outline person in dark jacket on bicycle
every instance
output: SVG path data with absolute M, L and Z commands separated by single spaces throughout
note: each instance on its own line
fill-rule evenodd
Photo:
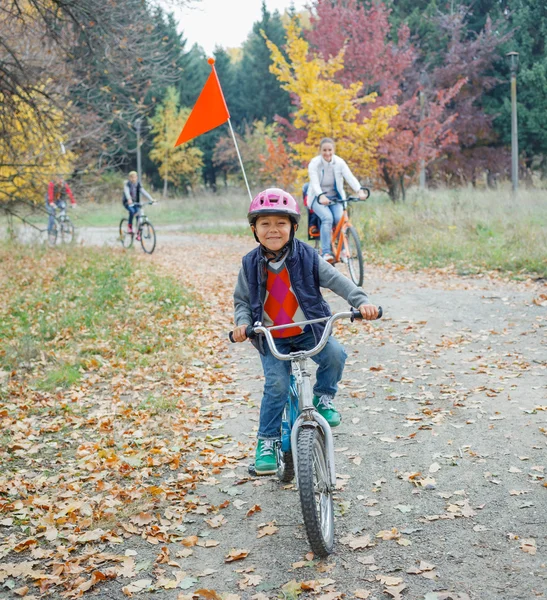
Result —
M 321 294 L 320 287 L 329 288 L 359 310 L 364 319 L 371 320 L 378 317 L 378 308 L 370 304 L 366 293 L 319 256 L 312 247 L 294 237 L 301 216 L 297 201 L 288 193 L 278 188 L 270 188 L 257 195 L 249 207 L 248 219 L 256 240 L 260 245 L 244 257 L 234 294 L 235 317 L 234 342 L 245 342 L 247 326 L 259 321 L 266 327 L 288 324 L 330 316 L 330 307 Z M 274 443 L 279 440 L 283 412 L 289 389 L 290 365 L 274 357 L 267 346 L 263 347 L 254 339 L 253 344 L 259 349 L 265 376 L 264 394 L 261 403 L 255 466 L 258 475 L 274 474 L 278 468 Z M 318 366 L 313 402 L 317 410 L 333 428 L 340 424 L 340 415 L 333 404 L 347 356 L 342 346 L 331 336 L 322 351 L 311 358 Z M 283 353 L 299 350 L 307 350 L 318 344 L 325 326 L 323 322 L 302 327 L 296 325 L 287 329 L 272 331 L 278 350 Z
M 128 180 L 124 182 L 123 197 L 123 205 L 129 213 L 128 233 L 133 233 L 132 225 L 134 216 L 139 211 L 141 194 L 153 203 L 153 199 L 147 191 L 143 187 L 138 179 L 138 175 L 136 171 L 131 171 L 128 175 Z

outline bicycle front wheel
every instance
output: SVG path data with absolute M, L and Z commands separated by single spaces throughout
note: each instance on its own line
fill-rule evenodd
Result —
M 301 428 L 298 438 L 298 452 L 297 456 L 298 464 L 297 474 L 301 505 L 307 537 L 314 554 L 320 557 L 326 557 L 332 552 L 334 544 L 334 522 L 333 491 L 330 484 L 328 462 L 323 434 L 319 428 Z
M 142 248 L 145 253 L 152 254 L 155 248 L 156 244 L 156 236 L 155 231 L 153 226 L 150 222 L 146 221 L 142 225 L 140 232 L 141 236 L 140 240 Z
M 129 222 L 127 218 L 122 218 L 120 222 L 119 229 L 119 239 L 123 247 L 126 248 L 132 247 L 134 236 L 133 232 L 129 232 Z
M 346 253 L 346 259 L 351 280 L 358 286 L 362 286 L 364 278 L 364 264 L 360 241 L 357 232 L 354 227 L 351 226 L 346 229 L 344 237 L 344 249 Z
M 58 222 L 56 221 L 55 220 L 54 224 L 50 230 L 48 230 L 48 242 L 49 246 L 53 247 L 56 244 L 58 235 Z
M 60 226 L 60 238 L 62 243 L 71 243 L 74 238 L 74 227 L 71 221 L 68 218 L 61 221 Z

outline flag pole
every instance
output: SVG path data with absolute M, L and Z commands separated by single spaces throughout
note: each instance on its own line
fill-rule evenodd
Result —
M 239 160 L 243 175 L 247 190 L 251 201 L 254 199 L 251 193 L 246 174 L 242 160 L 239 150 L 234 131 L 233 130 L 230 117 L 228 118 L 228 122 L 230 130 L 234 143 L 236 150 L 237 155 Z

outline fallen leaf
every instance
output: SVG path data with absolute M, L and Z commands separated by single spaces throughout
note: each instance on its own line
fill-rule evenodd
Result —
M 196 545 L 197 544 L 199 539 L 198 536 L 194 535 L 182 539 L 181 542 L 184 546 L 188 547 L 192 547 Z
M 205 519 L 205 522 L 212 528 L 218 528 L 227 522 L 226 518 L 222 515 L 221 516 L 220 514 L 215 516 L 210 519 Z
M 529 539 L 523 539 L 521 543 L 521 547 L 520 547 L 523 552 L 528 553 L 532 555 L 536 555 L 537 548 L 535 539 L 531 538 Z
M 256 504 L 251 508 L 250 508 L 246 514 L 247 517 L 249 517 L 256 513 L 261 511 L 262 510 L 260 506 L 261 505 Z
M 394 577 L 382 575 L 376 575 L 376 580 L 387 586 L 396 586 L 402 583 L 403 583 L 403 579 L 398 577 Z
M 265 525 L 260 528 L 257 534 L 257 538 L 261 538 L 268 535 L 272 535 L 276 533 L 279 529 L 279 528 L 275 526 L 273 522 L 272 522 Z
M 212 590 L 206 589 L 201 588 L 192 593 L 193 596 L 197 596 L 199 598 L 203 598 L 206 600 L 222 600 L 221 596 L 218 595 L 216 591 Z
M 225 556 L 225 562 L 232 562 L 236 561 L 241 560 L 247 557 L 249 553 L 249 551 L 244 549 L 234 549 L 230 550 L 229 554 Z
M 150 587 L 152 584 L 152 579 L 143 579 L 132 582 L 126 586 L 122 587 L 122 591 L 125 595 L 129 596 L 134 593 L 139 593 Z

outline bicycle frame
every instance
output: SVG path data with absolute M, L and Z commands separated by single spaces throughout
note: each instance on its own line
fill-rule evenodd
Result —
M 306 427 L 319 427 L 323 433 L 328 460 L 330 487 L 328 491 L 334 490 L 336 483 L 334 441 L 331 428 L 326 420 L 315 408 L 313 404 L 313 393 L 311 383 L 311 374 L 308 369 L 307 360 L 322 351 L 329 338 L 335 321 L 344 318 L 355 319 L 355 312 L 343 312 L 328 317 L 266 328 L 259 324 L 255 325 L 253 329 L 255 334 L 263 334 L 274 357 L 284 361 L 291 361 L 291 371 L 295 378 L 299 407 L 299 414 L 291 429 L 291 448 L 295 472 L 295 480 L 298 487 L 298 434 L 300 429 Z M 289 327 L 303 326 L 320 322 L 326 322 L 322 337 L 318 344 L 310 350 L 302 350 L 286 354 L 278 352 L 271 331 L 285 329 Z
M 340 260 L 342 249 L 343 244 L 341 243 L 344 239 L 344 235 L 347 228 L 351 225 L 347 208 L 347 203 L 345 200 L 340 202 L 343 206 L 343 211 L 342 216 L 339 221 L 332 233 L 331 238 L 331 242 L 332 246 L 335 250 L 334 257 L 336 262 L 339 262 Z

